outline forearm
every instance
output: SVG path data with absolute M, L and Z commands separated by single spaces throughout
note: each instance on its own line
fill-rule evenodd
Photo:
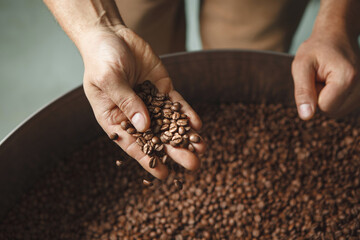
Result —
M 43 0 L 67 34 L 74 42 L 78 46 L 80 40 L 87 32 L 100 27 L 103 27 L 111 29 L 119 26 L 123 26 L 123 22 L 114 1 L 112 0 Z
M 324 33 L 324 31 L 331 33 L 338 34 L 338 33 L 345 34 L 352 38 L 357 38 L 360 33 L 360 0 L 321 0 L 320 8 L 319 13 L 316 19 L 314 27 L 314 32 L 318 31 Z

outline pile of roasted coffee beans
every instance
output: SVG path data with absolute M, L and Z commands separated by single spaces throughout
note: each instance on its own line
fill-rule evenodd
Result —
M 136 161 L 129 159 L 105 136 L 90 143 L 59 163 L 57 167 L 35 185 L 0 222 L 0 239 L 177 239 L 360 239 L 360 118 L 351 118 L 344 120 L 332 120 L 320 115 L 309 121 L 301 121 L 297 116 L 296 109 L 277 105 L 244 105 L 238 104 L 195 106 L 203 121 L 202 136 L 208 147 L 202 159 L 201 171 L 190 173 L 181 169 L 176 173 L 186 180 L 181 191 L 172 183 L 175 173 L 171 174 L 164 185 L 154 180 L 152 187 L 144 187 L 142 181 L 146 173 Z
M 199 143 L 200 139 L 199 135 L 195 133 L 190 133 L 191 129 L 187 115 L 181 112 L 181 104 L 178 102 L 172 102 L 167 94 L 158 92 L 157 88 L 148 80 L 136 86 L 135 91 L 145 104 L 149 112 L 151 120 L 151 125 L 149 129 L 144 132 L 138 132 L 131 123 L 130 121 L 122 121 L 121 126 L 126 132 L 136 138 L 136 142 L 144 153 L 150 156 L 149 168 L 156 168 L 157 162 L 161 161 L 165 165 L 170 165 L 168 156 L 164 150 L 164 144 L 169 144 L 174 147 L 179 147 L 186 148 L 195 153 L 195 149 L 192 143 Z M 182 185 L 180 179 L 175 179 L 175 185 L 181 189 Z M 145 185 L 152 185 L 149 180 L 145 179 L 144 182 Z

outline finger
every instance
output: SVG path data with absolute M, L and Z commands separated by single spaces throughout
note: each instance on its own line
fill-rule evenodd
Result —
M 169 93 L 170 100 L 174 102 L 178 102 L 182 105 L 181 110 L 188 116 L 190 124 L 192 128 L 198 131 L 201 129 L 202 125 L 201 119 L 200 118 L 196 112 L 193 109 L 184 99 L 177 91 L 173 90 Z
M 193 171 L 199 168 L 200 166 L 200 162 L 199 158 L 195 154 L 184 148 L 178 147 L 172 147 L 171 145 L 167 144 L 166 143 L 165 148 L 165 149 L 167 153 L 173 160 L 187 169 Z
M 292 73 L 294 81 L 294 92 L 297 108 L 300 118 L 304 120 L 308 120 L 312 118 L 315 112 L 317 100 L 317 96 L 315 86 L 315 67 L 314 69 L 315 64 L 311 61 L 301 58 L 299 59 L 295 59 L 292 64 Z
M 136 94 L 126 81 L 120 80 L 116 74 L 106 74 L 101 80 L 97 80 L 98 87 L 107 95 L 126 116 L 131 122 L 134 126 L 139 132 L 143 132 L 149 128 L 150 124 L 150 119 L 148 111 L 145 105 L 141 99 Z
M 346 72 L 344 68 L 339 67 L 337 70 L 330 73 L 325 80 L 326 85 L 321 91 L 319 97 L 318 103 L 319 107 L 322 111 L 331 115 L 335 115 L 341 110 L 341 106 L 345 103 L 345 101 L 349 96 L 351 91 L 353 90 L 351 85 L 353 81 L 354 76 L 350 73 Z M 343 68 L 343 71 L 339 70 Z
M 331 114 L 333 117 L 337 117 L 344 116 L 347 114 L 354 112 L 356 113 L 360 113 L 360 97 L 358 93 L 360 92 L 360 85 L 359 83 L 356 87 L 350 88 L 352 89 L 347 96 L 343 104 L 339 107 L 338 111 Z

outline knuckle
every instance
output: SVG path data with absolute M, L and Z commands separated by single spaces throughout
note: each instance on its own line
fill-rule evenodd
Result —
M 299 98 L 308 97 L 311 95 L 311 90 L 303 87 L 299 87 L 295 88 L 295 96 Z
M 118 104 L 117 104 L 121 111 L 125 113 L 129 113 L 132 109 L 135 102 L 136 102 L 137 98 L 135 94 L 136 93 L 134 93 L 130 95 L 125 97 L 125 96 L 119 98 L 119 100 Z

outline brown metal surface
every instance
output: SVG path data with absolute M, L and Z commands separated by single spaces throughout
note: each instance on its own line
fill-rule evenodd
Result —
M 293 88 L 290 68 L 292 57 L 287 55 L 262 52 L 233 50 L 224 50 L 174 54 L 163 57 L 163 61 L 173 79 L 177 90 L 191 103 L 208 102 L 213 103 L 241 101 L 247 103 L 255 103 L 266 102 L 270 103 L 281 102 L 287 104 L 293 104 Z M 7 138 L 0 145 L 0 219 L 24 191 L 28 188 L 52 166 L 59 160 L 63 158 L 82 145 L 103 133 L 96 122 L 88 102 L 81 87 L 79 87 L 44 108 L 19 127 Z

